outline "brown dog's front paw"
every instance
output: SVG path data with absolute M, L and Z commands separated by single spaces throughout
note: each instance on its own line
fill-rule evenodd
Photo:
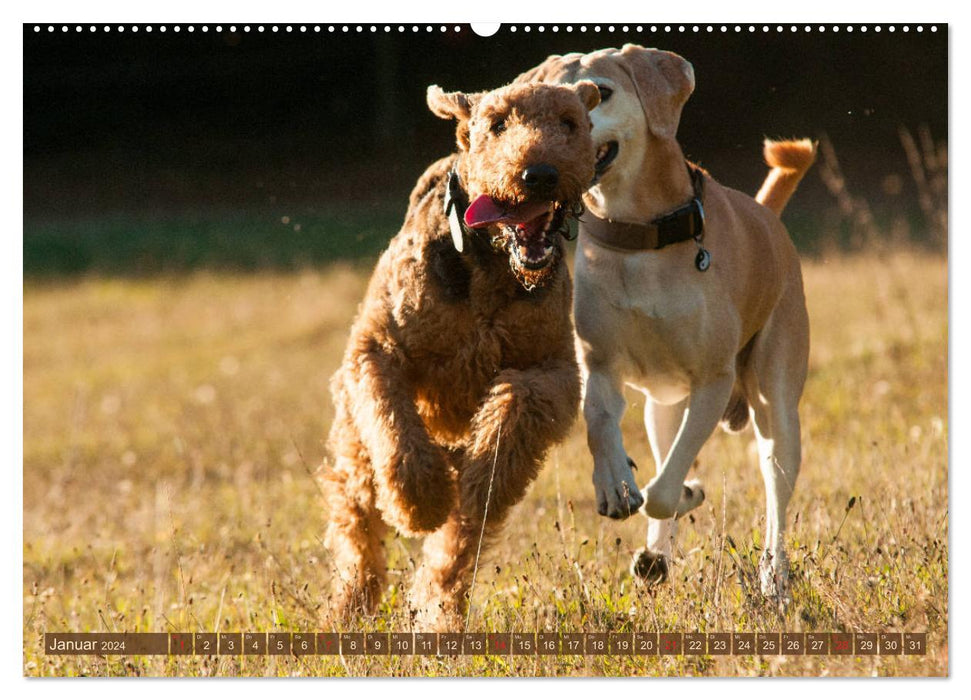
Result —
M 401 458 L 394 471 L 395 476 L 390 499 L 379 499 L 379 506 L 387 522 L 403 533 L 409 535 L 425 534 L 437 530 L 445 521 L 454 508 L 457 496 L 454 476 L 442 452 L 433 445 L 429 449 L 412 451 Z
M 408 511 L 409 526 L 408 530 L 415 534 L 429 533 L 439 529 L 444 523 L 454 508 L 456 500 L 456 491 L 454 481 L 448 475 L 442 479 L 430 479 L 421 485 L 409 499 L 410 507 Z

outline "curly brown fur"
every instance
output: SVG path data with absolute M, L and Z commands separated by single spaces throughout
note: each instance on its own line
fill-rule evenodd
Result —
M 458 119 L 457 142 L 461 155 L 455 167 L 471 199 L 484 194 L 508 208 L 539 200 L 548 200 L 555 209 L 547 235 L 551 242 L 559 243 L 557 234 L 563 230 L 566 218 L 582 210 L 581 197 L 593 177 L 594 154 L 588 112 L 599 103 L 599 93 L 592 83 L 585 80 L 565 90 L 550 90 L 548 86 L 517 84 L 484 94 L 446 93 L 435 85 L 428 89 L 428 106 L 438 116 Z M 526 289 L 544 286 L 553 276 L 562 253 L 561 247 L 555 244 L 552 262 L 540 269 L 530 269 L 515 255 L 516 235 L 512 227 L 500 225 L 489 228 L 492 247 L 507 254 L 514 274 Z M 527 186 L 524 176 L 525 169 L 537 163 L 556 169 L 559 178 L 554 192 L 539 194 Z
M 344 360 L 331 385 L 337 415 L 329 437 L 334 463 L 326 478 L 330 520 L 326 539 L 337 569 L 335 588 L 342 615 L 371 611 L 379 601 L 386 575 L 381 540 L 386 523 L 406 535 L 431 534 L 424 543 L 424 556 L 410 598 L 422 628 L 443 629 L 457 622 L 463 609 L 481 531 L 488 542 L 539 471 L 549 448 L 566 435 L 579 410 L 580 386 L 570 314 L 572 284 L 566 266 L 560 264 L 562 242 L 556 240 L 557 254 L 538 279 L 524 279 L 498 225 L 468 231 L 463 254 L 453 248 L 444 208 L 447 178 L 454 168 L 471 198 L 484 193 L 512 207 L 530 198 L 519 177 L 532 162 L 552 163 L 561 172 L 558 187 L 545 194 L 571 212 L 593 174 L 594 157 L 587 111 L 597 99 L 591 84 L 579 87 L 517 86 L 472 96 L 429 89 L 429 105 L 437 114 L 458 119 L 459 152 L 432 164 L 414 187 L 404 225 L 378 262 L 350 336 Z M 508 122 L 500 139 L 489 130 L 500 113 Z

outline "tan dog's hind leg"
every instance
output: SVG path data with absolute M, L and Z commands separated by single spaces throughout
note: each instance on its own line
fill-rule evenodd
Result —
M 800 466 L 800 424 L 796 405 L 773 404 L 769 406 L 761 405 L 753 410 L 761 471 L 766 489 L 766 527 L 764 549 L 760 564 L 760 579 L 763 596 L 787 603 L 789 596 L 788 583 L 789 563 L 784 544 L 784 533 L 786 522 L 786 510 L 793 491 Z
M 648 517 L 663 519 L 680 516 L 699 506 L 704 501 L 704 492 L 696 483 L 690 484 L 684 481 L 689 469 L 703 446 L 721 420 L 731 395 L 735 379 L 734 372 L 729 370 L 709 384 L 693 389 L 688 399 L 688 408 L 671 450 L 657 474 L 642 492 L 645 498 L 644 510 Z
M 644 502 L 633 475 L 632 468 L 633 463 L 628 457 L 624 448 L 620 427 L 620 421 L 626 407 L 621 380 L 607 368 L 592 366 L 587 362 L 589 373 L 586 381 L 583 411 L 587 429 L 588 446 L 594 460 L 593 478 L 599 514 L 615 519 L 624 519 L 638 511 Z
M 334 557 L 336 605 L 339 616 L 347 619 L 355 614 L 372 612 L 380 599 L 386 576 L 386 570 L 382 538 L 386 528 L 376 508 L 370 467 L 367 455 L 346 415 L 339 408 L 331 436 L 334 443 L 341 445 L 333 466 L 324 479 L 324 489 L 328 500 L 329 520 L 324 542 Z
M 472 436 L 459 477 L 460 505 L 442 528 L 426 539 L 422 564 L 415 578 L 410 601 L 418 614 L 416 630 L 455 631 L 466 608 L 468 592 L 481 538 L 483 553 L 497 535 L 510 509 L 518 502 L 538 473 L 547 450 L 566 435 L 574 420 L 579 397 L 579 377 L 576 365 L 569 361 L 555 362 L 530 370 L 507 370 L 500 372 L 491 388 L 487 399 L 473 419 Z
M 757 339 L 750 363 L 743 374 L 743 382 L 751 404 L 762 474 L 766 490 L 766 528 L 763 555 L 760 564 L 761 587 L 765 596 L 784 603 L 789 600 L 788 580 L 789 564 L 784 542 L 787 508 L 799 472 L 801 460 L 800 424 L 798 406 L 807 371 L 808 345 L 808 321 L 800 282 L 798 278 L 773 313 L 772 317 Z

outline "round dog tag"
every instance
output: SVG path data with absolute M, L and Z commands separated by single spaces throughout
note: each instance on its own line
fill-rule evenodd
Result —
M 703 273 L 709 269 L 711 261 L 711 254 L 703 247 L 698 250 L 695 261 L 696 268 Z

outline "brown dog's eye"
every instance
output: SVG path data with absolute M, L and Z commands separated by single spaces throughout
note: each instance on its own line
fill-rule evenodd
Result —
M 577 126 L 576 122 L 571 118 L 565 117 L 561 119 L 561 123 L 568 131 L 568 132 L 572 133 L 576 130 Z
M 506 129 L 506 123 L 504 119 L 500 119 L 495 121 L 494 121 L 490 127 L 490 131 L 497 136 L 501 135 Z
M 613 89 L 604 85 L 599 85 L 598 88 L 600 95 L 600 99 L 601 103 L 607 102 L 613 93 Z

